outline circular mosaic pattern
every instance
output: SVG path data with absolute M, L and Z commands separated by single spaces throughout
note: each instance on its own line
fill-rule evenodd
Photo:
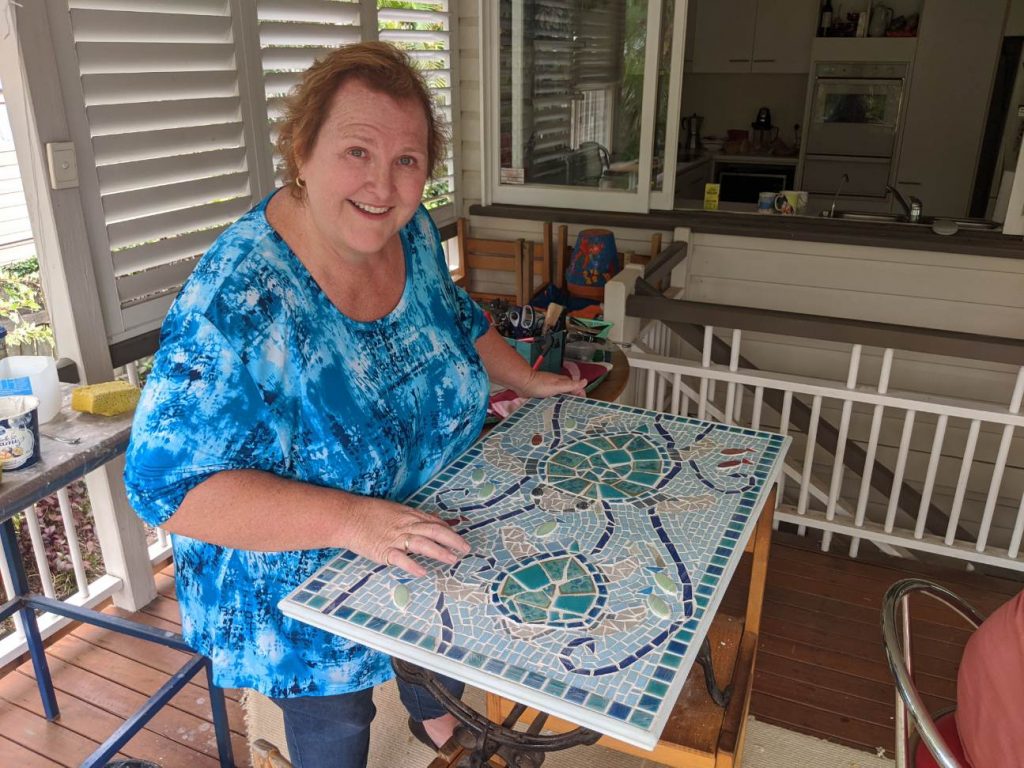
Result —
M 492 602 L 508 618 L 518 623 L 542 625 L 563 628 L 578 628 L 591 624 L 602 611 L 606 600 L 605 578 L 580 556 L 564 553 L 529 558 L 520 562 L 493 586 Z
M 666 474 L 670 464 L 647 435 L 620 434 L 591 436 L 568 444 L 543 461 L 539 468 L 545 482 L 564 492 L 594 500 L 612 500 L 642 497 L 653 492 L 667 482 Z

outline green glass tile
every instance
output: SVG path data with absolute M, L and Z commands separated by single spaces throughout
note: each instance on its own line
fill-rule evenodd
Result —
M 464 662 L 475 668 L 480 668 L 487 662 L 487 658 L 479 653 L 471 652 L 465 657 Z
M 641 728 L 649 728 L 653 721 L 653 715 L 644 712 L 635 711 L 629 719 L 629 722 Z
M 602 457 L 607 464 L 612 465 L 631 465 L 631 457 L 629 453 L 621 449 L 607 450 L 603 453 Z
M 561 585 L 560 592 L 564 595 L 596 594 L 596 585 L 592 578 L 588 575 L 571 580 Z
M 309 605 L 314 609 L 318 610 L 324 607 L 328 602 L 327 598 L 321 595 L 314 595 L 309 601 Z
M 627 494 L 621 491 L 614 486 L 603 483 L 599 486 L 600 490 L 601 499 L 617 499 L 626 498 Z
M 540 589 L 549 583 L 549 578 L 540 564 L 535 563 L 511 574 L 511 577 L 518 581 L 529 590 L 533 590 Z
M 504 675 L 505 678 L 513 682 L 520 682 L 526 673 L 526 670 L 520 667 L 513 665 L 509 665 L 506 669 Z
M 554 601 L 554 608 L 560 611 L 573 613 L 579 615 L 585 615 L 593 606 L 595 601 L 595 597 L 579 596 L 561 596 Z
M 666 653 L 662 658 L 660 663 L 664 666 L 674 669 L 678 669 L 680 666 L 682 661 L 681 657 L 671 654 Z
M 602 712 L 605 712 L 610 704 L 609 700 L 592 692 L 588 697 L 586 702 L 586 706 L 591 709 Z
M 632 471 L 628 476 L 630 481 L 649 488 L 655 486 L 661 481 L 662 477 L 661 475 L 643 471 Z
M 405 628 L 399 625 L 395 624 L 389 624 L 384 630 L 384 634 L 390 637 L 395 638 L 399 637 L 405 630 Z
M 549 680 L 543 688 L 544 691 L 557 697 L 561 698 L 568 686 L 564 683 L 556 680 Z
M 666 684 L 656 680 L 651 680 L 648 684 L 645 690 L 648 693 L 659 698 L 663 698 L 667 695 L 668 687 Z

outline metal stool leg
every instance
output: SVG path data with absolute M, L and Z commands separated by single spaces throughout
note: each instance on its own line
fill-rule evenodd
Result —
M 36 619 L 34 610 L 23 603 L 23 598 L 29 594 L 28 582 L 18 552 L 16 535 L 12 518 L 0 524 L 0 542 L 10 572 L 14 594 L 11 598 L 19 604 L 17 611 L 21 618 L 45 715 L 48 720 L 53 720 L 60 716 L 51 677 L 45 655 L 45 650 Z

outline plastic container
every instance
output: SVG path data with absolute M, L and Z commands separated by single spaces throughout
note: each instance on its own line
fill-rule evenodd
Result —
M 0 396 L 0 466 L 5 472 L 26 468 L 36 463 L 40 457 L 40 444 L 38 424 L 38 410 L 39 400 L 35 396 Z
M 33 395 L 39 399 L 38 420 L 40 424 L 47 423 L 59 413 L 61 405 L 61 397 L 56 365 L 52 357 L 46 356 L 10 356 L 0 360 L 0 396 Z

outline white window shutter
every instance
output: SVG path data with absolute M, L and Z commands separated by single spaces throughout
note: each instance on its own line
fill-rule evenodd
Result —
M 283 118 L 285 97 L 298 82 L 303 72 L 316 60 L 334 48 L 360 41 L 362 24 L 360 0 L 258 0 L 259 34 L 268 118 L 270 123 L 270 141 L 276 142 L 278 125 Z M 280 159 L 274 151 L 275 178 L 279 186 L 282 182 Z
M 157 327 L 197 259 L 222 231 L 260 198 L 257 161 L 246 124 L 253 114 L 264 115 L 261 103 L 255 110 L 240 67 L 250 56 L 243 55 L 238 10 L 244 3 L 210 0 L 70 0 L 67 22 L 77 62 L 78 81 L 65 88 L 65 100 L 79 156 L 79 176 L 95 171 L 95 179 L 82 180 L 82 197 L 110 341 L 120 341 Z
M 378 5 L 378 39 L 404 49 L 419 65 L 425 76 L 439 110 L 448 126 L 453 124 L 453 73 L 451 29 L 451 15 L 448 0 L 425 0 L 418 2 L 390 3 L 386 0 L 379 0 Z M 424 195 L 424 203 L 438 223 L 443 223 L 455 219 L 455 181 L 454 152 L 455 138 L 453 135 L 447 154 L 437 170 L 435 178 L 428 180 Z

